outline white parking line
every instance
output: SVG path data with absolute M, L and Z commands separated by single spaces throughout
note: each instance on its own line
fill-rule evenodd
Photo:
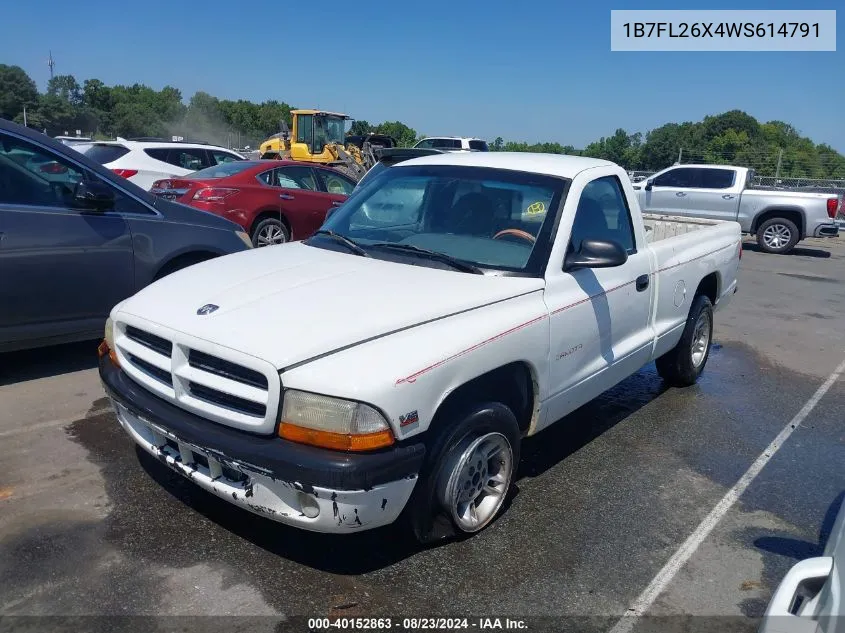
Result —
M 636 625 L 638 616 L 643 616 L 697 549 L 788 438 L 810 413 L 835 382 L 845 371 L 845 360 L 829 376 L 802 408 L 790 421 L 699 525 L 674 554 L 616 624 L 608 633 L 629 633 Z
M 112 411 L 112 408 L 102 408 L 74 417 L 52 420 L 31 424 L 14 429 L 0 432 L 0 438 L 4 438 L 28 433 L 54 427 L 68 425 L 81 419 L 85 419 L 93 417 Z

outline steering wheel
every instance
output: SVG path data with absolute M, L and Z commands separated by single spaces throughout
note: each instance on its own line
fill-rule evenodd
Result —
M 518 229 L 510 228 L 500 231 L 493 236 L 493 239 L 498 239 L 505 236 L 512 236 L 521 238 L 526 240 L 533 244 L 536 242 L 536 238 L 528 232 Z

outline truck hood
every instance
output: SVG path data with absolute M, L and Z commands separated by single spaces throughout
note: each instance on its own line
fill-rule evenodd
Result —
M 491 277 L 356 256 L 294 242 L 224 256 L 183 269 L 150 285 L 116 307 L 115 314 L 122 312 L 268 361 L 280 370 L 309 359 L 427 322 L 542 289 L 543 279 L 519 277 Z M 205 316 L 198 314 L 198 309 L 210 303 L 218 308 Z

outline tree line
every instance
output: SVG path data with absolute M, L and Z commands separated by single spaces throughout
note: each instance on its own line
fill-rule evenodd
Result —
M 186 140 L 200 140 L 227 146 L 256 147 L 265 138 L 280 131 L 282 120 L 291 126 L 291 105 L 283 101 L 269 100 L 259 103 L 243 100 L 220 99 L 205 92 L 196 92 L 185 104 L 180 89 L 170 86 L 157 90 L 141 84 L 107 86 L 99 79 L 86 79 L 80 84 L 73 75 L 59 75 L 51 78 L 44 93 L 39 92 L 35 83 L 21 67 L 0 64 L 0 116 L 43 131 L 52 136 L 79 131 L 96 138 L 181 136 Z M 630 170 L 657 171 L 678 161 L 734 164 L 754 168 L 762 175 L 816 178 L 845 178 L 845 157 L 827 144 L 816 144 L 789 124 L 781 121 L 760 122 L 743 111 L 733 110 L 696 122 L 668 123 L 644 133 L 630 133 L 621 128 L 581 149 L 555 142 L 531 143 L 505 140 L 499 137 L 488 143 L 492 151 L 537 152 L 586 156 L 611 160 Z M 374 125 L 364 120 L 355 120 L 349 134 L 381 133 L 391 136 L 403 147 L 410 146 L 425 136 L 400 121 L 389 121 Z

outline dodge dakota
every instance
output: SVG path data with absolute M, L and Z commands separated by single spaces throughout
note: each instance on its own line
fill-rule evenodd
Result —
M 99 372 L 120 424 L 138 445 L 198 486 L 239 507 L 286 524 L 313 531 L 347 533 L 401 521 L 422 543 L 483 529 L 500 513 L 519 464 L 521 439 L 538 433 L 652 361 L 669 386 L 693 385 L 708 361 L 715 312 L 734 296 L 742 235 L 737 222 L 644 216 L 625 170 L 608 161 L 559 155 L 469 152 L 426 155 L 385 169 L 349 199 L 307 240 L 229 255 L 174 273 L 113 307 L 100 348 Z
M 753 186 L 754 171 L 743 167 L 683 164 L 670 167 L 635 185 L 641 209 L 645 212 L 681 216 L 738 221 L 744 233 L 755 235 L 759 246 L 764 252 L 782 254 L 790 252 L 800 240 L 809 237 L 837 237 L 840 231 L 835 218 L 842 203 L 840 194 L 782 189 Z

